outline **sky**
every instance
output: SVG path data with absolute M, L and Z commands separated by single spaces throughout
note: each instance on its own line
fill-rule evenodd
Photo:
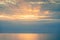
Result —
M 3 32 L 3 33 L 10 33 L 11 32 L 11 33 L 14 32 L 15 33 L 16 32 L 16 33 L 21 33 L 22 31 L 23 33 L 27 32 L 27 33 L 30 33 L 31 32 L 31 33 L 57 33 L 57 32 L 60 32 L 59 30 L 59 27 L 60 27 L 59 23 L 60 24 L 60 4 L 58 3 L 59 0 L 57 1 L 57 0 L 54 0 L 55 3 L 52 3 L 52 2 L 50 3 L 50 0 L 47 1 L 47 0 L 22 0 L 21 2 L 20 0 L 16 1 L 16 0 L 13 0 L 13 1 L 4 1 L 4 2 L 2 1 L 2 3 L 0 4 L 0 14 L 4 15 L 3 14 L 5 14 L 10 16 L 15 14 L 16 15 L 16 14 L 20 15 L 19 14 L 21 14 L 23 13 L 26 14 L 27 13 L 24 8 L 29 7 L 32 5 L 32 8 L 34 8 L 38 6 L 38 7 L 41 7 L 41 9 L 38 8 L 38 9 L 35 10 L 41 10 L 41 13 L 39 12 L 39 14 L 44 14 L 42 12 L 47 11 L 48 10 L 49 12 L 48 16 L 51 16 L 51 18 L 50 19 L 52 19 L 52 20 L 49 20 L 47 18 L 44 18 L 43 20 L 39 19 L 39 21 L 31 21 L 30 23 L 29 21 L 19 21 L 19 20 L 15 20 L 16 21 L 6 20 L 4 19 L 2 20 L 0 19 L 0 31 L 1 33 Z M 25 4 L 28 3 L 32 1 L 32 2 L 38 2 L 39 1 L 39 2 L 49 2 L 47 4 L 44 4 L 42 3 L 42 4 Z M 5 4 L 4 3 L 5 2 Z M 15 14 L 15 13 L 17 13 Z M 52 0 L 53 1 L 53 0 Z M 28 25 L 27 25 L 28 24 Z
M 22 32 L 24 33 L 24 32 L 30 33 L 31 32 L 31 33 L 57 33 L 57 32 L 60 32 L 59 30 L 59 27 L 60 27 L 59 23 L 60 24 L 60 4 L 57 4 L 57 3 L 59 0 L 58 1 L 56 0 L 54 1 L 55 3 L 49 3 L 50 2 L 50 0 L 47 1 L 47 0 L 42 0 L 42 2 L 48 2 L 47 4 L 44 4 L 42 3 L 42 4 L 25 4 L 28 3 L 32 1 L 32 2 L 38 2 L 38 1 L 41 2 L 41 0 L 23 0 L 21 1 L 21 0 L 16 1 L 16 0 L 12 0 L 12 1 L 4 1 L 4 2 L 2 1 L 2 3 L 0 4 L 0 14 L 5 15 L 5 14 L 11 16 L 11 15 L 14 15 L 14 14 L 16 15 L 17 14 L 19 15 L 19 14 L 23 14 L 23 13 L 25 14 L 28 13 L 28 11 L 26 12 L 24 8 L 28 9 L 26 7 L 28 7 L 31 8 L 30 6 L 32 5 L 32 8 L 34 8 L 38 6 L 38 7 L 42 7 L 40 9 L 39 8 L 35 10 L 41 10 L 41 13 L 39 12 L 39 14 L 44 14 L 42 12 L 47 11 L 48 9 L 49 13 L 48 16 L 51 16 L 51 18 L 50 19 L 52 19 L 52 20 L 49 20 L 48 18 L 45 18 L 43 20 L 39 19 L 39 21 L 31 21 L 30 23 L 29 21 L 19 21 L 19 20 L 15 20 L 16 21 L 6 20 L 4 19 L 2 20 L 0 19 L 0 31 L 1 33 L 3 32 L 3 33 L 10 33 L 11 32 L 11 33 L 14 32 L 15 33 L 16 32 L 16 33 L 21 33 Z M 5 2 L 5 4 L 3 4 Z M 15 13 L 17 13 L 15 14 Z M 57 2 L 56 1 L 57 1 Z M 28 25 L 27 25 L 28 24 Z

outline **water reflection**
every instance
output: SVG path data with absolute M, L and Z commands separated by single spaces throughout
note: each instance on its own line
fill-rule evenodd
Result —
M 0 40 L 49 40 L 52 39 L 50 40 L 55 39 L 56 35 L 48 34 L 42 34 L 30 33 L 22 33 L 18 34 L 0 34 Z

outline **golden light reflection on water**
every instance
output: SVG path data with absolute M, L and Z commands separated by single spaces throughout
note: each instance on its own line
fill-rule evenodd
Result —
M 5 40 L 6 39 L 7 40 L 11 40 L 9 39 L 14 40 L 47 40 L 48 38 L 49 36 L 50 38 L 50 34 L 42 34 L 30 33 L 22 33 L 18 34 L 0 34 L 0 39 Z
M 18 37 L 22 40 L 38 40 L 38 36 L 40 35 L 37 34 L 20 34 Z

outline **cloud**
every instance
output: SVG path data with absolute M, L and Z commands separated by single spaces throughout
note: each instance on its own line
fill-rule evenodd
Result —
M 21 11 L 26 12 L 22 10 L 21 7 L 22 7 L 22 4 L 24 5 L 27 6 L 28 6 L 22 3 L 20 3 L 20 0 L 18 0 L 15 6 L 14 4 L 8 3 L 5 6 L 4 4 L 0 4 L 0 13 L 5 13 L 5 14 L 21 13 Z M 58 17 L 59 18 L 59 14 L 60 14 L 60 4 L 53 4 L 54 3 L 42 4 L 38 6 L 41 6 L 41 10 L 45 11 L 45 10 L 49 10 L 49 11 L 53 12 L 52 15 L 55 15 L 54 17 L 56 17 L 57 18 Z M 22 0 L 22 2 L 24 2 L 25 3 L 26 1 L 29 1 L 30 2 L 31 1 L 37 2 L 38 1 L 48 2 L 48 1 L 59 1 L 59 0 L 26 0 L 26 1 L 24 0 L 24 1 Z M 37 4 L 35 4 L 37 6 Z M 33 7 L 34 7 L 34 4 Z M 20 10 L 21 9 L 21 10 Z M 56 14 L 57 13 L 57 14 Z

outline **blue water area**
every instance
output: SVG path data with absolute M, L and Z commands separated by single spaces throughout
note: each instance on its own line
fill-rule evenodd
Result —
M 48 21 L 43 21 L 31 22 L 33 21 L 29 22 L 25 21 L 25 22 L 18 21 L 12 22 L 14 21 L 0 21 L 0 33 L 60 33 L 60 22 L 58 20 L 54 21 L 48 22 L 50 21 L 46 22 Z

